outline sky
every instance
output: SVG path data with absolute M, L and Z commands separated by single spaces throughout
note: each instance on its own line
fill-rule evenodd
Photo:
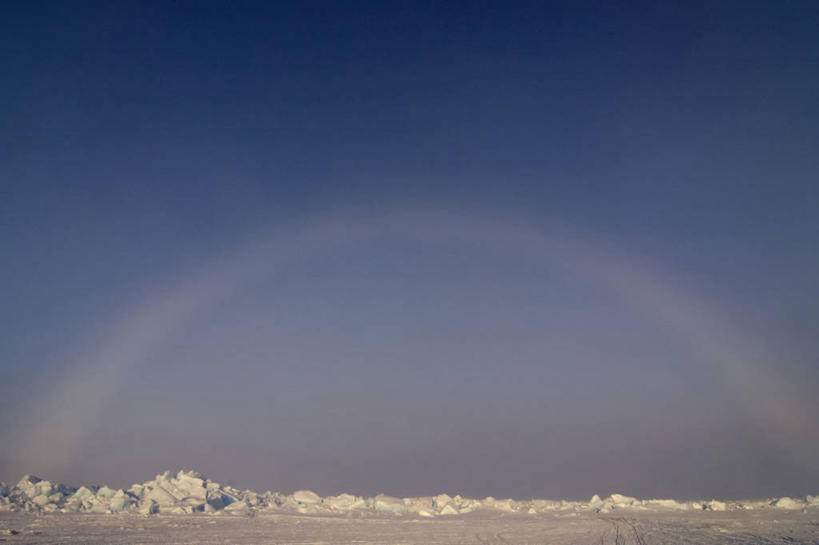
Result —
M 684 498 L 794 496 L 819 493 L 819 304 L 819 4 L 812 2 L 26 2 L 4 2 L 0 19 L 0 480 L 15 482 L 25 472 L 58 481 L 131 485 L 166 469 L 195 468 L 218 481 L 244 488 L 403 495 L 450 494 L 587 499 L 592 493 Z

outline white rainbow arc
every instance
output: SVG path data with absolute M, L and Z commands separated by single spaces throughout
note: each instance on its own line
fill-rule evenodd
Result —
M 773 440 L 819 444 L 815 422 L 819 420 L 819 403 L 778 378 L 772 358 L 758 355 L 766 351 L 757 342 L 741 337 L 711 306 L 676 289 L 623 252 L 612 252 L 583 240 L 502 219 L 488 219 L 486 215 L 474 216 L 407 210 L 386 212 L 345 214 L 271 232 L 228 255 L 220 257 L 180 278 L 170 289 L 160 289 L 130 313 L 108 340 L 85 361 L 71 378 L 57 382 L 50 398 L 55 401 L 20 426 L 17 456 L 45 474 L 58 475 L 76 459 L 80 445 L 113 395 L 121 388 L 124 374 L 145 360 L 164 338 L 194 316 L 207 312 L 245 286 L 260 281 L 286 265 L 351 244 L 384 235 L 430 242 L 445 241 L 470 245 L 498 255 L 527 259 L 547 267 L 568 267 L 606 286 L 626 302 L 662 321 L 688 341 L 702 360 L 714 365 L 723 379 L 727 395 L 733 395 Z M 806 458 L 793 461 L 803 464 L 812 462 Z M 791 454 L 801 459 L 798 451 Z

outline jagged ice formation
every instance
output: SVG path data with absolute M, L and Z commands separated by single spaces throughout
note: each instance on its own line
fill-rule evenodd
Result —
M 684 502 L 668 499 L 641 500 L 619 494 L 613 494 L 604 499 L 595 494 L 588 502 L 545 500 L 541 499 L 523 500 L 485 498 L 480 500 L 442 494 L 426 497 L 400 498 L 380 494 L 371 498 L 345 494 L 323 497 L 309 490 L 299 490 L 288 495 L 269 491 L 262 493 L 225 486 L 206 478 L 198 472 L 181 470 L 176 473 L 165 471 L 149 481 L 131 486 L 126 490 L 100 486 L 82 486 L 75 488 L 26 475 L 13 487 L 0 482 L 0 511 L 50 512 L 107 514 L 128 513 L 144 515 L 197 513 L 251 515 L 267 513 L 332 514 L 382 514 L 390 516 L 412 516 L 429 517 L 458 515 L 483 510 L 534 515 L 539 513 L 559 511 L 581 511 L 607 513 L 615 510 L 676 511 L 712 511 L 768 509 L 802 510 L 819 509 L 819 496 L 808 496 L 803 499 L 784 497 L 758 501 L 696 501 Z

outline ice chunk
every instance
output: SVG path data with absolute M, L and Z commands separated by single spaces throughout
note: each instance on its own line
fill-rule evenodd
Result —
M 203 474 L 193 470 L 180 470 L 175 477 L 180 480 L 188 479 L 195 482 L 199 485 L 202 485 L 204 481 L 204 476 Z
M 22 491 L 32 490 L 42 479 L 38 477 L 31 475 L 26 474 L 19 480 L 15 487 L 16 488 Z
M 302 514 L 318 514 L 320 511 L 319 504 L 298 504 L 296 511 Z
M 463 514 L 471 512 L 476 510 L 480 508 L 481 504 L 479 500 L 465 499 L 461 503 L 459 509 L 460 513 Z
M 48 498 L 50 503 L 53 503 L 57 505 L 61 505 L 63 504 L 65 500 L 65 496 L 62 492 L 58 491 L 47 497 Z
M 242 501 L 234 501 L 224 509 L 233 514 L 249 514 L 250 510 L 250 506 L 246 502 Z
M 705 509 L 713 511 L 727 511 L 727 503 L 715 500 L 713 500 L 704 505 Z
M 109 509 L 113 512 L 120 512 L 125 510 L 129 508 L 133 503 L 133 498 L 126 493 L 122 490 L 118 490 L 110 499 L 109 505 Z
M 407 512 L 414 513 L 418 513 L 423 510 L 425 511 L 434 512 L 434 508 L 432 506 L 432 497 L 416 497 L 414 498 L 405 498 L 403 499 Z
M 143 501 L 152 501 L 161 506 L 172 506 L 176 504 L 178 498 L 162 486 L 156 486 L 146 492 L 143 497 Z
M 75 500 L 89 500 L 95 496 L 95 492 L 91 489 L 85 486 L 80 486 L 82 487 L 78 488 L 70 498 L 70 499 Z
M 193 497 L 205 501 L 206 485 L 200 474 L 192 471 L 180 471 L 177 475 L 176 479 L 173 484 L 178 491 L 185 497 Z
M 599 510 L 603 505 L 603 501 L 598 494 L 594 494 L 588 503 L 588 508 L 594 510 Z
M 776 508 L 783 509 L 801 509 L 805 507 L 804 503 L 798 500 L 795 500 L 789 497 L 782 497 L 772 502 L 771 505 Z
M 205 502 L 216 510 L 220 510 L 224 508 L 231 503 L 230 499 L 226 496 L 219 490 L 211 490 L 206 490 Z
M 85 509 L 86 512 L 94 514 L 100 514 L 109 513 L 110 511 L 108 507 L 105 503 L 94 501 L 89 504 Z
M 622 495 L 620 494 L 612 494 L 608 499 L 612 504 L 613 506 L 620 507 L 626 507 L 635 505 L 637 502 L 636 498 Z
M 240 495 L 241 501 L 250 507 L 256 507 L 262 504 L 263 498 L 258 494 L 254 492 L 249 490 L 244 490 Z
M 30 499 L 42 495 L 47 496 L 53 493 L 54 488 L 50 482 L 31 475 L 24 475 L 20 480 L 15 487 L 16 489 Z
M 364 505 L 364 502 L 362 498 L 345 493 L 343 493 L 336 496 L 332 496 L 324 499 L 324 502 L 329 508 L 341 511 L 346 511 L 358 508 Z
M 690 505 L 687 503 L 680 503 L 674 500 L 668 499 L 651 499 L 653 500 L 648 500 L 644 503 L 650 508 L 672 509 L 679 510 L 685 510 L 690 508 Z
M 298 490 L 293 493 L 293 498 L 298 504 L 307 505 L 317 504 L 321 502 L 321 497 L 316 493 L 309 490 Z
M 374 498 L 373 507 L 376 511 L 395 514 L 404 514 L 407 510 L 403 499 L 381 494 Z
M 492 505 L 492 507 L 498 510 L 506 512 L 517 512 L 519 507 L 517 502 L 511 499 L 505 499 L 501 500 L 495 500 Z
M 48 496 L 44 495 L 41 494 L 32 498 L 32 502 L 40 506 L 41 507 L 43 507 L 48 504 L 51 503 Z
M 440 494 L 432 498 L 432 504 L 436 509 L 440 509 L 454 501 L 449 495 L 445 494 Z
M 107 486 L 103 486 L 97 491 L 96 496 L 101 499 L 109 499 L 113 497 L 118 491 Z
M 455 515 L 459 514 L 459 510 L 455 508 L 452 503 L 447 503 L 440 511 L 441 516 L 442 515 Z
M 155 501 L 151 500 L 145 500 L 139 505 L 138 512 L 143 515 L 150 515 L 154 514 L 159 513 L 160 509 L 159 505 Z

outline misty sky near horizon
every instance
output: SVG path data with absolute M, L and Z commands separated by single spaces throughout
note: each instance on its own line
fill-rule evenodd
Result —
M 819 494 L 819 412 L 819 82 L 819 4 L 812 2 L 682 2 L 257 3 L 181 2 L 84 3 L 8 2 L 0 10 L 2 62 L 0 156 L 0 480 L 15 482 L 24 472 L 59 481 L 129 485 L 167 469 L 192 467 L 221 482 L 245 488 L 404 495 L 452 494 L 585 499 L 593 493 L 688 498 Z M 668 317 L 692 312 L 636 303 L 645 278 L 662 294 L 678 294 L 711 320 L 677 328 Z M 361 226 L 373 215 L 386 219 L 364 237 L 338 238 L 338 225 Z M 391 214 L 413 217 L 421 234 L 389 229 Z M 155 317 L 164 333 L 154 337 L 128 328 Z M 538 239 L 567 241 L 567 249 L 532 252 Z M 696 339 L 726 335 L 732 341 L 704 351 Z M 804 408 L 791 422 L 777 400 L 787 399 Z M 757 409 L 749 385 L 771 380 Z M 624 288 L 609 280 L 617 270 L 633 270 Z M 49 428 L 48 412 L 63 411 L 60 430 Z M 186 289 L 207 303 L 174 302 Z

